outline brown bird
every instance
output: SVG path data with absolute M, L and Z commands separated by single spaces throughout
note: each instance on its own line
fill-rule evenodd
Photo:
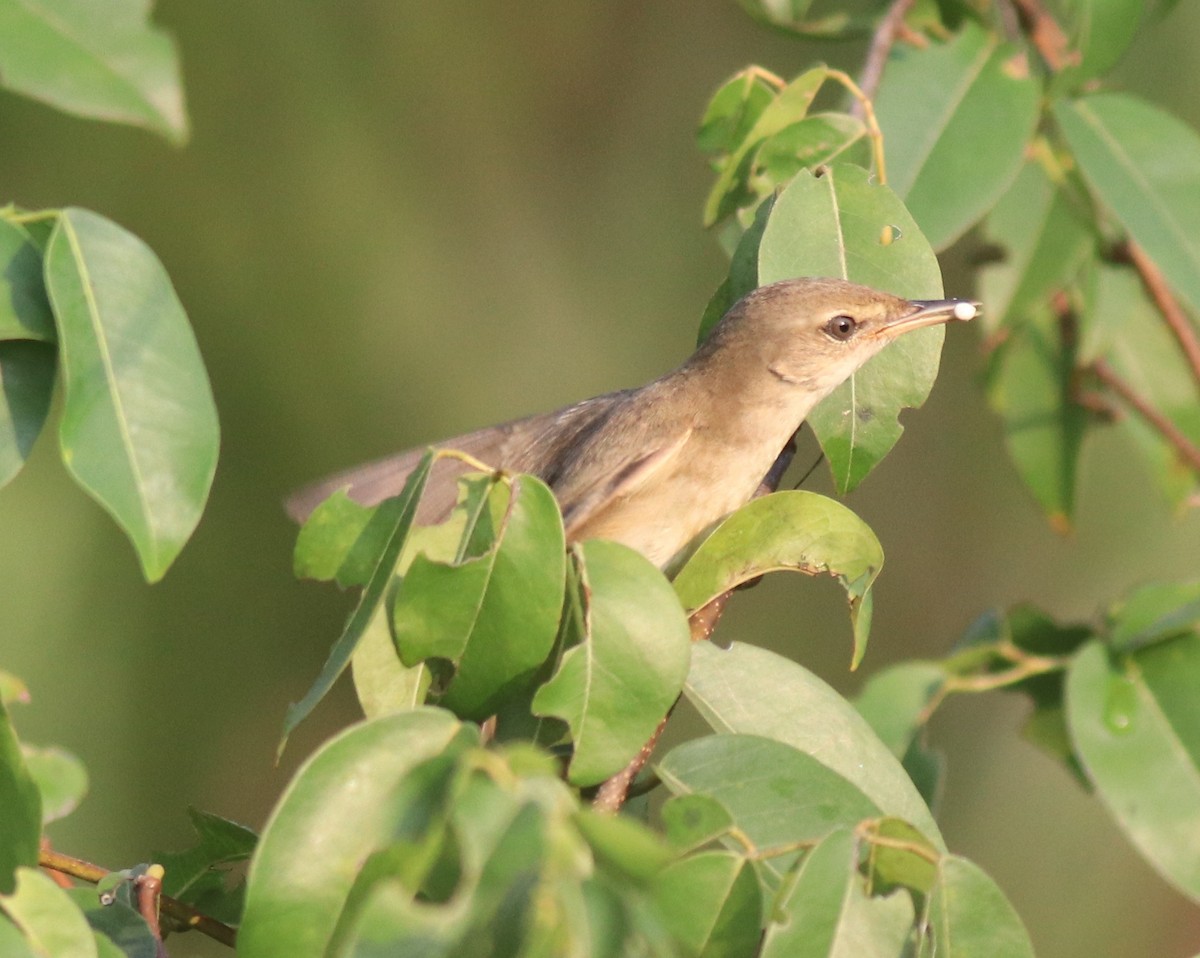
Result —
M 553 489 L 562 511 L 568 541 L 599 537 L 623 542 L 662 567 L 700 533 L 752 498 L 773 463 L 813 407 L 880 350 L 905 332 L 977 315 L 979 304 L 958 300 L 912 301 L 838 279 L 804 278 L 773 283 L 750 292 L 728 311 L 693 355 L 677 369 L 642 387 L 610 393 L 551 412 L 493 426 L 434 444 L 463 451 L 497 469 L 535 474 Z M 287 503 L 289 515 L 302 522 L 321 501 L 340 488 L 359 504 L 372 505 L 397 494 L 426 449 L 421 447 L 343 472 L 294 495 Z M 436 522 L 445 517 L 456 501 L 456 478 L 470 469 L 458 460 L 439 460 L 426 490 L 417 521 Z

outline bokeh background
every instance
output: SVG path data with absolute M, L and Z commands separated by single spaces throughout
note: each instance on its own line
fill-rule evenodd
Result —
M 259 826 L 299 760 L 357 713 L 345 687 L 296 733 L 279 768 L 272 765 L 285 707 L 307 689 L 349 611 L 349 596 L 291 578 L 292 530 L 279 505 L 287 490 L 339 467 L 432 439 L 651 379 L 689 353 L 702 307 L 724 274 L 725 260 L 698 222 L 709 178 L 693 129 L 710 93 L 727 75 L 753 61 L 790 76 L 818 59 L 856 71 L 860 45 L 800 44 L 757 27 L 729 0 L 582 0 L 569 4 L 161 0 L 155 18 L 179 40 L 194 134 L 179 151 L 148 134 L 74 119 L 0 92 L 0 199 L 28 207 L 82 205 L 106 214 L 145 238 L 164 261 L 196 328 L 223 421 L 223 453 L 209 507 L 193 541 L 161 585 L 145 586 L 131 549 L 104 514 L 63 473 L 52 432 L 43 437 L 26 471 L 0 497 L 0 666 L 25 678 L 35 697 L 14 716 L 25 740 L 66 745 L 86 761 L 93 783 L 83 807 L 52 831 L 58 848 L 116 868 L 189 843 L 188 804 Z M 1172 516 L 1132 452 L 1116 437 L 1099 433 L 1086 446 L 1076 531 L 1065 539 L 1051 533 L 1018 483 L 978 388 L 983 363 L 974 331 L 949 332 L 941 377 L 925 410 L 907 414 L 905 440 L 849 502 L 877 531 L 889 560 L 877 590 L 875 626 L 864 674 L 909 656 L 940 656 L 984 609 L 1032 599 L 1056 616 L 1088 619 L 1113 597 L 1144 580 L 1194 578 L 1200 571 L 1200 515 Z M 994 695 L 948 703 L 932 726 L 950 764 L 941 814 L 949 844 L 994 875 L 1025 919 L 1042 958 L 1190 955 L 1200 949 L 1200 915 L 1135 856 L 1103 810 L 1059 767 L 1019 739 L 1023 703 Z M 833 584 L 780 576 L 738 598 L 722 632 L 785 650 L 849 694 L 863 679 L 848 672 L 849 630 L 840 593 Z M 1184 4 L 1144 34 L 1120 71 L 1120 81 L 1200 126 L 1199 8 Z M 948 293 L 971 295 L 971 242 L 944 257 Z M 197 940 L 173 940 L 172 954 L 222 954 Z M 809 487 L 829 490 L 821 467 Z

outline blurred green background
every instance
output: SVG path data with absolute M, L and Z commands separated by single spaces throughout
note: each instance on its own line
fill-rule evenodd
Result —
M 189 843 L 188 803 L 259 827 L 297 762 L 357 713 L 345 688 L 294 736 L 280 768 L 272 765 L 284 710 L 313 679 L 349 608 L 348 596 L 291 578 L 292 530 L 279 505 L 286 491 L 327 472 L 392 450 L 651 379 L 689 353 L 700 314 L 726 263 L 698 220 L 709 177 L 693 134 L 708 95 L 729 73 L 753 61 L 788 76 L 819 59 L 856 71 L 860 46 L 799 44 L 755 26 L 730 0 L 583 0 L 570 4 L 162 0 L 156 17 L 180 43 L 194 138 L 179 152 L 146 133 L 80 121 L 0 93 L 0 199 L 27 207 L 77 205 L 94 208 L 144 237 L 164 261 L 196 328 L 223 421 L 223 452 L 210 505 L 194 539 L 162 585 L 146 587 L 128 543 L 59 466 L 53 433 L 43 437 L 27 470 L 0 495 L 0 666 L 27 679 L 35 700 L 14 716 L 26 741 L 63 744 L 84 758 L 93 780 L 84 806 L 51 832 L 60 849 L 116 868 Z M 904 657 L 941 655 L 983 609 L 1032 599 L 1056 616 L 1087 618 L 1127 588 L 1148 580 L 1195 578 L 1200 571 L 1200 515 L 1171 516 L 1131 451 L 1115 437 L 1097 434 L 1086 446 L 1077 530 L 1066 540 L 1051 534 L 1017 481 L 978 389 L 983 360 L 970 328 L 951 329 L 939 382 L 926 409 L 906 415 L 907 437 L 849 503 L 876 529 L 887 554 L 865 674 Z M 1024 705 L 1013 697 L 952 701 L 934 721 L 934 741 L 950 758 L 941 816 L 952 848 L 976 860 L 998 880 L 1026 921 L 1042 958 L 1192 954 L 1200 948 L 1200 916 L 1135 856 L 1103 810 L 1057 766 L 1018 738 Z M 737 598 L 722 633 L 782 648 L 848 693 L 856 690 L 843 600 L 834 584 L 779 577 Z M 1148 31 L 1121 70 L 1122 82 L 1200 126 L 1199 10 L 1191 4 Z M 948 294 L 971 295 L 970 244 L 944 258 Z M 173 955 L 213 953 L 200 942 L 174 940 Z M 820 471 L 809 487 L 829 490 Z

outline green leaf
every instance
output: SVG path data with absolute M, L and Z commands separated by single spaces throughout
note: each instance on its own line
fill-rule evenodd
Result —
M 674 850 L 664 844 L 660 836 L 652 832 L 639 821 L 627 816 L 616 816 L 582 807 L 575 816 L 574 823 L 591 848 L 598 861 L 606 868 L 612 868 L 624 877 L 639 882 L 647 882 L 653 879 L 676 858 Z
M 390 524 L 390 535 L 359 601 L 342 634 L 334 645 L 319 676 L 303 699 L 289 707 L 279 748 L 281 753 L 291 732 L 312 710 L 329 690 L 345 668 L 364 633 L 385 602 L 385 596 L 410 529 L 433 462 L 433 452 L 427 452 L 409 476 L 399 496 L 384 501 L 378 506 L 379 521 Z
M 824 112 L 807 117 L 786 127 L 764 141 L 758 150 L 755 159 L 755 167 L 761 171 L 762 183 L 758 184 L 757 191 L 760 195 L 769 194 L 776 188 L 783 185 L 803 169 L 812 169 L 832 161 L 865 135 L 867 129 L 859 118 L 844 113 Z
M 858 867 L 858 850 L 855 836 L 847 829 L 839 829 L 830 834 L 808 854 L 798 868 L 794 881 L 777 907 L 782 917 L 768 925 L 761 953 L 764 958 L 893 958 L 902 952 L 914 918 L 912 902 L 907 894 L 900 893 L 887 897 L 868 897 Z
M 889 188 L 873 183 L 866 169 L 837 163 L 820 177 L 802 171 L 776 201 L 759 248 L 759 282 L 763 284 L 799 276 L 831 276 L 880 288 L 910 299 L 939 298 L 942 294 L 940 271 L 933 251 L 897 196 Z M 936 376 L 944 329 L 938 326 L 909 333 L 870 361 L 814 409 L 806 420 L 815 432 L 830 463 L 838 491 L 844 493 L 855 487 L 896 443 L 902 431 L 898 418 L 902 408 L 919 406 L 929 394 Z
M 1054 115 L 1091 189 L 1162 271 L 1170 284 L 1195 309 L 1200 309 L 1200 239 L 1194 225 L 1200 221 L 1200 136 L 1176 118 L 1131 95 L 1105 93 L 1054 104 Z
M 776 97 L 778 90 L 761 69 L 751 67 L 740 71 L 724 83 L 712 97 L 707 107 L 697 134 L 697 142 L 700 149 L 705 153 L 729 154 L 735 151 L 743 142 L 764 110 Z
M 1200 703 L 1194 691 L 1200 686 L 1200 635 L 1193 634 L 1172 641 L 1160 643 L 1111 661 L 1099 641 L 1087 644 L 1074 659 L 1067 678 L 1067 716 L 1072 739 L 1081 761 L 1100 796 L 1132 842 L 1165 879 L 1195 900 L 1200 900 Z
M 21 748 L 4 707 L 0 705 L 0 808 L 4 809 L 4 814 L 0 816 L 0 894 L 12 892 L 14 887 L 14 871 L 23 866 L 36 867 L 41 829 L 41 799 L 39 789 L 22 756 Z
M 712 798 L 726 808 L 734 823 L 755 846 L 765 871 L 776 883 L 798 857 L 796 843 L 817 841 L 839 826 L 851 827 L 866 819 L 880 817 L 880 810 L 862 791 L 813 757 L 783 743 L 755 735 L 723 734 L 697 739 L 676 747 L 657 764 L 658 775 L 673 795 L 698 794 Z
M 774 204 L 774 197 L 766 197 L 755 210 L 753 221 L 740 237 L 732 255 L 728 275 L 708 303 L 701 320 L 697 342 L 703 342 L 711 330 L 735 303 L 758 286 L 758 253 L 761 239 Z
M 293 570 L 296 577 L 324 581 L 336 581 L 341 588 L 366 585 L 392 530 L 378 507 L 367 507 L 351 500 L 344 490 L 338 490 L 318 505 L 305 521 L 298 534 L 294 554 Z
M 937 863 L 945 849 L 931 845 L 922 832 L 908 822 L 890 817 L 871 823 L 868 829 L 862 830 L 869 845 L 869 853 L 865 865 L 871 888 L 875 891 L 889 892 L 894 889 L 904 887 L 926 895 L 932 890 L 937 873 Z
M 945 847 L 935 821 L 898 760 L 853 707 L 822 680 L 799 665 L 768 650 L 735 642 L 727 651 L 708 643 L 697 643 L 684 693 L 714 731 L 753 734 L 782 742 L 808 754 L 861 790 L 886 814 L 910 821 L 940 847 Z
M 396 817 L 411 810 L 396 800 L 397 789 L 417 764 L 442 753 L 467 747 L 478 736 L 446 712 L 422 709 L 357 724 L 327 743 L 298 770 L 264 829 L 248 873 L 245 913 L 239 932 L 238 953 L 245 958 L 285 954 L 306 955 L 322 954 L 334 935 L 347 900 L 367 856 L 395 841 L 400 827 Z
M 179 145 L 186 140 L 188 132 L 176 50 L 169 36 L 149 23 L 150 4 L 144 0 L 93 0 L 65 4 L 56 0 L 0 0 L 0 77 L 6 87 L 76 115 L 146 127 Z
M 924 726 L 930 706 L 941 694 L 948 675 L 944 667 L 935 662 L 912 661 L 894 665 L 870 676 L 854 703 L 855 707 L 888 749 L 896 758 L 903 758 Z
M 430 670 L 423 663 L 413 667 L 405 666 L 401 661 L 393 640 L 386 607 L 380 607 L 369 623 L 354 651 L 351 660 L 352 675 L 357 698 L 365 716 L 371 718 L 419 707 L 424 703 L 431 684 Z
M 396 645 L 405 664 L 414 665 L 428 658 L 443 658 L 456 664 L 455 674 L 440 701 L 461 716 L 482 720 L 495 713 L 502 700 L 528 685 L 534 672 L 550 653 L 556 635 L 565 582 L 564 532 L 556 501 L 546 485 L 530 475 L 516 478 L 510 495 L 505 483 L 494 484 L 491 496 L 493 520 L 497 527 L 495 542 L 484 554 L 455 563 L 440 562 L 418 554 L 413 560 L 397 592 L 392 616 Z
M 734 823 L 727 809 L 716 800 L 704 795 L 684 794 L 667 800 L 662 807 L 661 814 L 664 833 L 671 845 L 681 852 L 695 851 L 728 833 Z
M 41 816 L 43 825 L 65 817 L 75 809 L 88 790 L 88 776 L 83 763 L 74 755 L 62 748 L 23 746 L 26 767 L 37 784 L 41 797 Z
M 534 713 L 562 718 L 571 728 L 574 749 L 567 776 L 574 785 L 593 785 L 619 772 L 641 749 L 677 698 L 687 674 L 692 645 L 688 623 L 671 585 L 657 568 L 636 551 L 614 542 L 594 540 L 581 544 L 583 590 L 586 597 L 586 630 L 581 642 L 565 652 L 554 676 L 539 689 L 533 700 Z
M 753 867 L 744 856 L 724 851 L 707 851 L 681 860 L 667 867 L 658 877 L 654 885 L 654 898 L 665 924 L 676 940 L 680 942 L 686 955 L 708 958 L 742 958 L 755 953 L 761 934 L 762 901 L 760 888 Z
M 748 183 L 753 167 L 755 149 L 768 138 L 804 118 L 812 102 L 828 75 L 825 67 L 817 67 L 804 73 L 786 85 L 760 113 L 750 130 L 723 162 L 717 179 L 706 201 L 704 212 L 704 224 L 710 227 L 753 199 Z
M 865 17 L 857 18 L 843 12 L 832 13 L 815 19 L 805 19 L 813 0 L 739 0 L 740 5 L 754 18 L 767 25 L 802 37 L 842 39 L 859 35 L 869 29 L 869 22 Z
M 228 923 L 237 924 L 240 919 L 243 886 L 228 890 L 225 877 L 230 867 L 249 860 L 256 846 L 257 835 L 249 828 L 219 816 L 189 807 L 188 813 L 198 839 L 192 847 L 182 852 L 157 852 L 153 860 L 164 867 L 163 893 L 193 905 L 205 913 Z
M 985 955 L 989 958 L 1034 958 L 1032 944 L 1020 918 L 995 882 L 971 862 L 956 856 L 945 856 L 942 860 L 930 904 L 929 924 L 933 934 L 937 958 L 973 958 Z
M 676 591 L 688 612 L 701 608 L 720 594 L 764 573 L 783 570 L 835 575 L 848 594 L 854 637 L 852 667 L 856 667 L 865 652 L 871 618 L 871 587 L 883 564 L 883 552 L 875 535 L 861 519 L 840 503 L 815 493 L 793 490 L 758 497 L 728 516 L 699 546 L 673 580 Z
M 145 920 L 138 911 L 125 901 L 118 900 L 102 905 L 94 888 L 74 888 L 67 891 L 73 902 L 83 913 L 93 932 L 99 958 L 159 958 L 158 942 Z
M 1200 624 L 1200 583 L 1175 584 L 1171 583 L 1156 583 L 1142 587 L 1114 606 L 1107 615 L 1109 625 L 1108 646 L 1115 651 L 1134 651 L 1145 646 L 1194 632 Z
M 1070 529 L 1074 505 L 1079 456 L 1088 421 L 1086 411 L 1072 396 L 1075 361 L 1074 343 L 1066 341 L 1063 332 L 1044 308 L 1016 331 L 997 351 L 988 382 L 988 402 L 1003 421 L 1006 445 L 1018 471 L 1046 515 L 1052 528 L 1063 533 Z
M 950 44 L 933 43 L 922 49 L 900 44 L 895 45 L 874 105 L 886 145 L 888 183 L 906 204 L 933 248 L 941 250 L 958 238 L 994 204 L 1016 177 L 1039 115 L 1039 84 L 1030 77 L 1025 54 L 1013 45 L 999 43 L 999 34 L 969 22 Z
M 27 231 L 16 224 L 0 218 L 0 340 L 29 339 L 52 344 L 56 339 L 54 322 L 43 279 L 42 252 Z
M 1005 262 L 983 269 L 981 276 L 981 297 L 987 305 L 982 318 L 988 330 L 1021 325 L 1031 313 L 1042 309 L 1052 293 L 1064 288 L 1076 273 L 1093 243 L 1092 232 L 1066 190 L 1051 182 L 1040 163 L 1028 162 L 984 222 L 987 240 L 1005 249 Z
M 0 488 L 13 478 L 24 465 L 41 430 L 49 410 L 55 377 L 56 351 L 52 345 L 36 341 L 10 340 L 0 342 Z
M 1137 35 L 1145 10 L 1145 0 L 1061 0 L 1061 22 L 1069 37 L 1069 47 L 1078 56 L 1078 62 L 1067 65 L 1054 79 L 1053 88 L 1058 89 L 1078 88 L 1086 80 L 1103 75 L 1118 63 Z
M 46 283 L 57 319 L 65 397 L 60 433 L 63 461 L 80 485 L 110 513 L 135 544 L 147 580 L 160 579 L 194 530 L 202 512 L 215 471 L 218 449 L 217 414 L 199 351 L 184 311 L 159 260 L 142 241 L 99 215 L 78 208 L 61 212 L 46 253 Z
M 16 875 L 16 889 L 11 895 L 0 894 L 0 908 L 22 931 L 36 954 L 64 958 L 96 958 L 97 946 L 87 920 L 66 891 L 60 888 L 47 876 L 31 868 L 19 868 Z

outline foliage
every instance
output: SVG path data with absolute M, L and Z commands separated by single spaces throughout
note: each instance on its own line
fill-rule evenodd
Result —
M 196 847 L 112 874 L 38 849 L 47 823 L 72 811 L 88 787 L 81 762 L 62 750 L 21 744 L 8 711 L 28 696 L 18 680 L 0 674 L 0 946 L 5 954 L 154 955 L 163 924 L 237 935 L 244 955 L 418 952 L 431 955 L 1032 955 L 1028 934 L 995 882 L 946 846 L 935 816 L 941 764 L 924 739 L 930 718 L 949 695 L 1009 689 L 1029 697 L 1028 737 L 1091 788 L 1145 859 L 1187 897 L 1200 900 L 1200 586 L 1153 583 L 1114 603 L 1097 621 L 1064 624 L 1031 606 L 984 614 L 943 660 L 904 662 L 873 675 L 852 704 L 795 661 L 751 645 L 702 642 L 733 588 L 777 569 L 837 577 L 849 599 L 855 667 L 864 657 L 883 549 L 872 531 L 841 503 L 804 491 L 763 496 L 727 518 L 670 575 L 614 542 L 567 543 L 552 491 L 532 475 L 469 474 L 446 521 L 419 527 L 415 515 L 438 452 L 427 454 L 399 496 L 367 510 L 336 494 L 300 530 L 295 570 L 361 593 L 313 688 L 286 715 L 284 741 L 350 665 L 366 719 L 324 744 L 297 772 L 261 833 L 193 809 Z M 980 271 L 989 362 L 987 389 L 1016 466 L 1055 529 L 1072 523 L 1081 444 L 1095 428 L 1130 429 L 1172 503 L 1195 501 L 1200 470 L 1200 351 L 1196 334 L 1200 139 L 1159 107 L 1102 87 L 1143 13 L 1139 2 L 1074 3 L 1051 12 L 1021 0 L 1023 33 L 1009 37 L 992 7 L 895 3 L 867 14 L 811 16 L 808 2 L 742 1 L 754 17 L 797 36 L 872 36 L 862 80 L 820 65 L 787 82 L 758 66 L 739 72 L 714 93 L 698 132 L 716 176 L 703 213 L 731 254 L 730 270 L 701 321 L 701 336 L 740 295 L 761 284 L 796 275 L 836 275 L 919 300 L 943 295 L 936 254 L 976 228 L 1002 257 Z M 66 468 L 130 536 L 149 581 L 163 576 L 199 521 L 215 466 L 218 435 L 213 399 L 186 316 L 158 259 L 138 238 L 81 208 L 31 212 L 8 206 L 0 217 L 0 482 L 17 474 L 49 414 L 56 375 L 62 382 L 59 439 Z M 9 88 L 83 115 L 144 125 L 176 141 L 187 133 L 173 49 L 136 0 L 68 6 L 0 1 L 0 74 Z M 856 487 L 900 438 L 900 410 L 922 404 L 936 376 L 942 329 L 911 335 L 875 358 L 809 417 L 841 493 Z M 632 782 L 681 694 L 712 730 L 672 748 Z M 69 872 L 99 888 L 63 888 L 48 876 Z M 227 873 L 249 860 L 244 887 Z M 846 94 L 848 109 L 813 109 Z

